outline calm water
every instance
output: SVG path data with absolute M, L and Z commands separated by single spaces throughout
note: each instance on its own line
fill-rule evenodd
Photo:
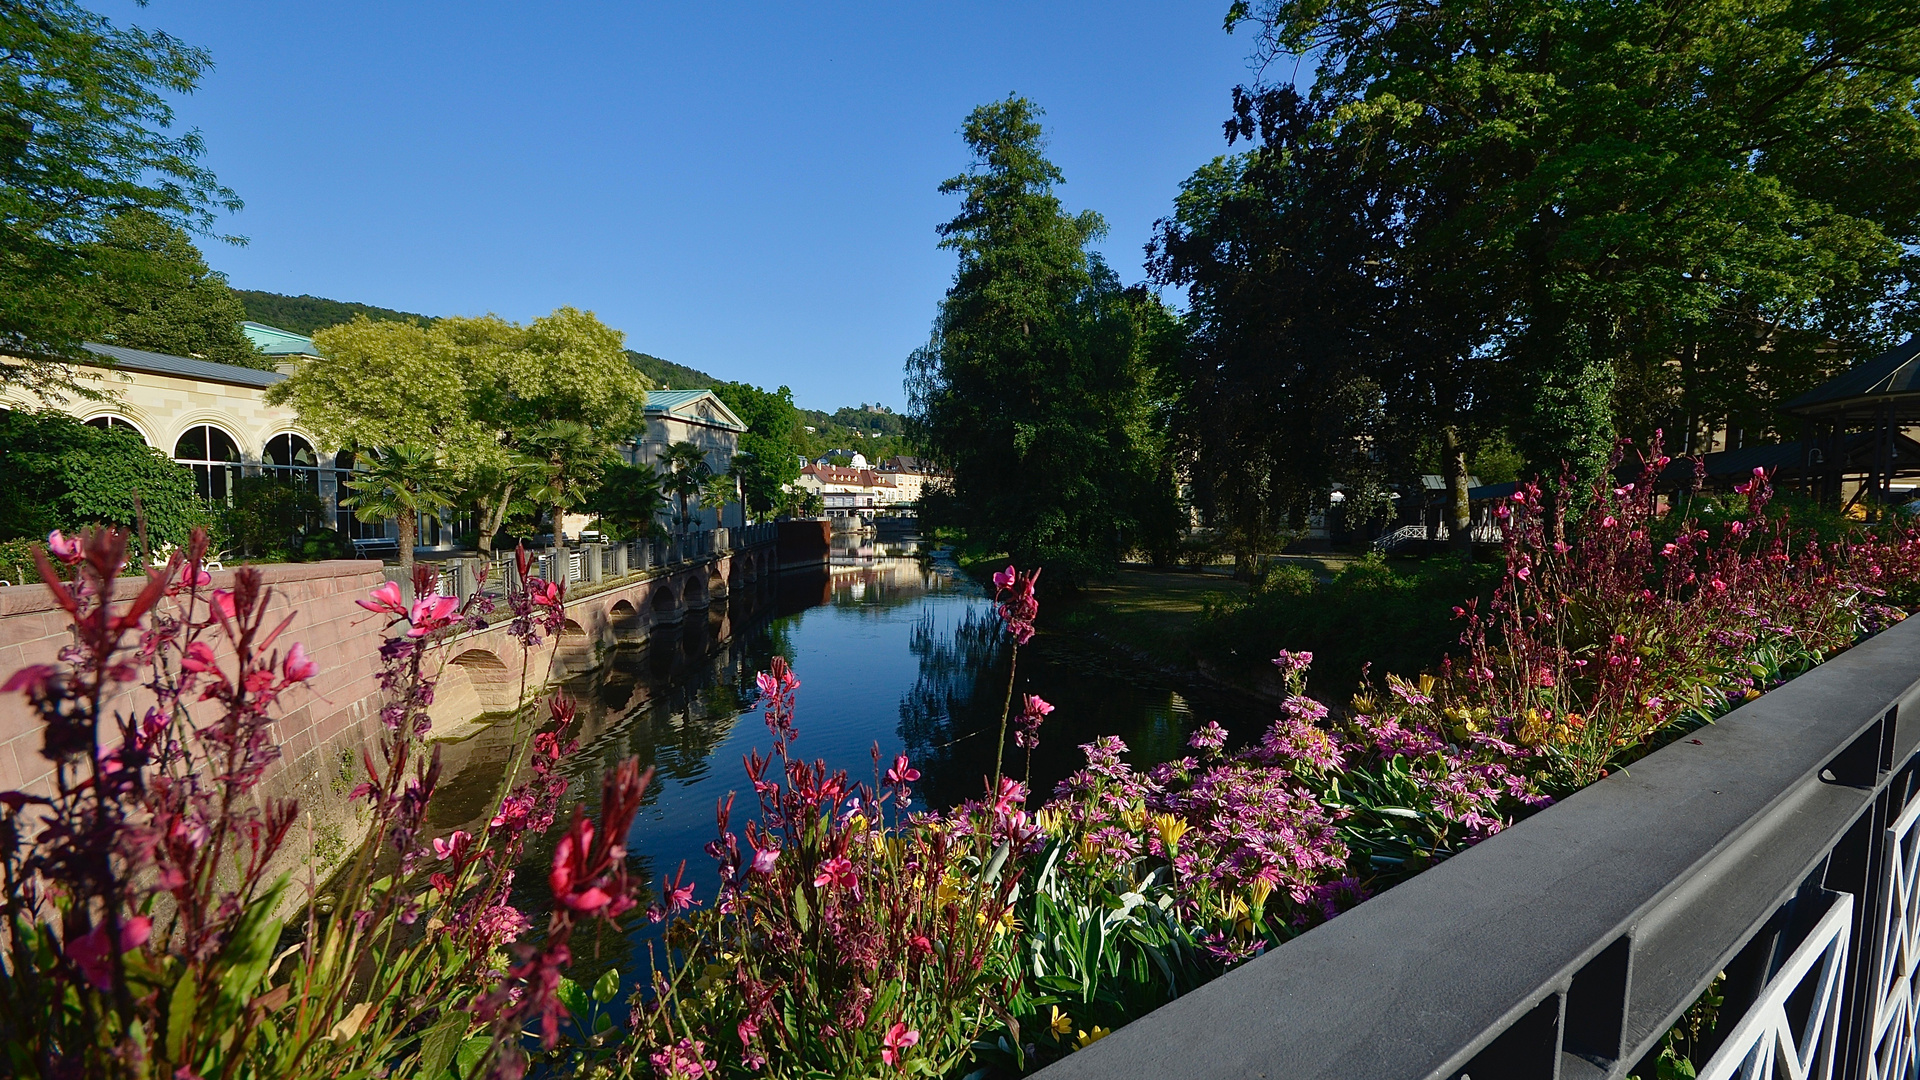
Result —
M 714 800 L 742 790 L 733 825 L 735 832 L 757 807 L 740 762 L 749 749 L 767 750 L 771 740 L 758 708 L 753 676 L 777 653 L 788 657 L 800 679 L 794 754 L 848 769 L 854 779 L 871 779 L 874 743 L 886 762 L 905 751 L 924 774 L 915 791 L 917 808 L 945 807 L 981 792 L 993 768 L 993 742 L 1007 688 L 1008 653 L 988 596 L 947 562 L 913 555 L 910 548 L 839 539 L 831 574 L 787 575 L 689 622 L 676 634 L 657 634 L 647 648 L 617 651 L 603 669 L 566 687 L 580 701 L 580 749 L 567 763 L 570 801 L 596 807 L 601 772 L 632 755 L 658 771 L 628 841 L 632 873 L 657 885 L 684 861 L 699 900 L 713 897 L 715 874 L 702 846 L 715 836 Z M 1138 766 L 1179 756 L 1192 729 L 1214 719 L 1241 736 L 1271 719 L 1264 708 L 1235 697 L 1180 693 L 1158 679 L 1042 636 L 1020 651 L 1016 692 L 1040 694 L 1055 705 L 1032 764 L 1036 789 L 1043 794 L 1084 760 L 1076 745 L 1109 733 L 1122 736 Z M 497 803 L 506 756 L 516 739 L 509 723 L 445 748 L 448 772 L 459 771 L 434 801 L 434 828 L 480 830 Z M 544 923 L 547 868 L 559 828 L 533 845 L 518 880 L 516 902 Z M 607 941 L 576 951 L 584 975 L 612 963 L 630 975 L 645 962 L 631 955 L 652 935 L 644 925 L 630 942 Z M 1026 768 L 1024 752 L 1008 745 L 1007 773 L 1018 777 Z

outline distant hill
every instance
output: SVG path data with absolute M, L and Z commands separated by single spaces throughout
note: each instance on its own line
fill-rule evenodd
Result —
M 376 321 L 414 321 L 429 325 L 434 320 L 428 316 L 358 303 L 338 301 L 309 295 L 291 296 L 262 291 L 235 289 L 235 293 L 241 301 L 248 319 L 300 334 L 309 335 L 319 329 L 352 321 L 357 314 Z
M 726 381 L 707 373 L 654 356 L 628 349 L 627 356 L 633 366 L 652 380 L 659 389 L 671 390 L 708 389 Z

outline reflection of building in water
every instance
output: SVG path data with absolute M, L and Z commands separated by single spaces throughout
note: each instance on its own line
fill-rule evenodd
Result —
M 835 600 L 862 603 L 902 602 L 928 592 L 944 591 L 953 585 L 952 579 L 907 554 L 888 554 L 880 556 L 870 555 L 861 559 L 835 559 L 831 569 L 831 590 Z

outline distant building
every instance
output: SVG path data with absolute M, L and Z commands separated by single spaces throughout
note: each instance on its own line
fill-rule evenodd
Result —
M 716 476 L 730 471 L 740 436 L 748 428 L 711 389 L 649 390 L 645 407 L 646 431 L 626 443 L 621 455 L 631 464 L 658 465 L 662 452 L 673 443 L 690 442 L 705 450 L 707 466 Z M 691 528 L 736 527 L 744 525 L 743 510 L 737 501 L 720 510 L 701 508 L 695 511 Z M 589 519 L 579 515 L 568 515 L 569 528 L 583 527 Z
M 803 468 L 795 486 L 821 496 L 827 515 L 830 519 L 858 518 L 869 522 L 879 510 L 896 505 L 901 501 L 891 479 L 870 468 L 812 464 Z
M 917 504 L 928 490 L 936 490 L 950 482 L 950 475 L 919 456 L 897 455 L 878 465 L 878 473 L 889 480 L 901 504 Z

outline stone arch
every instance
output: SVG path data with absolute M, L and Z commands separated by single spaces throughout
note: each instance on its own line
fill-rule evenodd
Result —
M 629 600 L 623 598 L 612 604 L 607 613 L 611 628 L 617 640 L 634 640 L 645 637 L 646 623 L 644 618 Z
M 493 652 L 480 648 L 467 650 L 452 658 L 451 663 L 460 667 L 465 673 L 483 707 L 489 711 L 511 709 L 514 705 L 515 690 L 508 666 Z
M 683 613 L 679 596 L 671 578 L 664 578 L 656 585 L 651 597 L 651 603 L 656 623 L 675 623 L 679 621 Z
M 584 639 L 587 635 L 586 629 L 578 622 L 571 618 L 566 618 L 563 623 L 560 632 L 561 639 Z
M 682 598 L 684 607 L 690 610 L 706 608 L 710 601 L 710 596 L 706 569 L 696 567 L 688 576 L 682 587 Z

